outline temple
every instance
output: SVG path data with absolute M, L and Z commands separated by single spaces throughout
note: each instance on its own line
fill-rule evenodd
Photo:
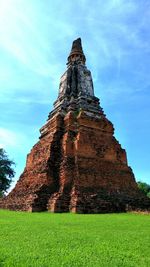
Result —
M 4 208 L 13 210 L 36 211 L 65 212 L 90 213 L 97 213 L 118 212 L 146 210 L 150 210 L 150 200 L 141 193 L 138 189 L 132 169 L 128 166 L 126 152 L 121 146 L 114 136 L 114 129 L 113 125 L 106 117 L 100 105 L 99 99 L 94 95 L 94 88 L 91 73 L 85 65 L 86 59 L 82 48 L 81 39 L 79 38 L 73 42 L 71 51 L 68 57 L 67 65 L 67 69 L 60 80 L 58 97 L 54 104 L 54 109 L 49 113 L 47 122 L 40 130 L 40 136 L 39 140 L 33 147 L 27 158 L 26 166 L 15 187 L 8 196 L 0 201 L 0 208 Z

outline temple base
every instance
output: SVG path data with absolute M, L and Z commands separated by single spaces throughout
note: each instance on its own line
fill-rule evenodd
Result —
M 122 212 L 134 210 L 150 210 L 150 199 L 141 194 L 137 187 L 133 173 L 131 169 L 127 164 L 126 153 L 113 135 L 114 131 L 113 126 L 100 111 L 96 114 L 91 111 L 78 110 L 80 112 L 70 111 L 66 114 L 59 112 L 50 118 L 46 124 L 42 128 L 40 140 L 32 149 L 30 153 L 27 157 L 27 163 L 24 171 L 12 192 L 0 202 L 0 208 L 4 208 L 14 210 L 21 210 L 33 212 L 36 211 L 65 212 L 88 213 L 99 213 Z

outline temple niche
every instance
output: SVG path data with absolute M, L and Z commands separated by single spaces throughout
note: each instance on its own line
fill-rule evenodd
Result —
M 60 83 L 58 97 L 54 104 L 54 109 L 49 113 L 47 122 L 40 130 L 40 136 L 39 140 L 33 147 L 27 157 L 26 166 L 15 187 L 7 197 L 3 198 L 0 202 L 0 207 L 13 210 L 36 211 L 65 212 L 90 213 L 103 213 L 148 210 L 150 209 L 150 200 L 141 193 L 138 189 L 132 169 L 128 166 L 126 152 L 121 146 L 114 136 L 114 125 L 108 120 L 101 107 L 99 99 L 94 94 L 94 90 L 91 72 L 87 68 L 85 64 L 86 60 L 82 47 L 81 39 L 79 38 L 73 42 L 67 62 L 67 69 L 60 79 Z

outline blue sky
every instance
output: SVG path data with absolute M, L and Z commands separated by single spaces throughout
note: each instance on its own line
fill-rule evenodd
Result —
M 39 128 L 44 124 L 58 94 L 59 80 L 66 68 L 66 61 L 73 40 L 82 37 L 83 48 L 87 59 L 87 67 L 91 70 L 94 83 L 95 95 L 100 98 L 101 104 L 108 118 L 113 122 L 115 129 L 115 136 L 126 150 L 129 164 L 133 169 L 136 179 L 150 183 L 150 74 L 150 2 L 141 0 L 93 0 L 78 0 L 74 1 L 68 0 L 61 1 L 57 0 L 0 0 L 0 124 L 0 145 L 7 151 L 9 156 L 16 162 L 16 175 L 13 186 L 25 166 L 26 155 L 37 141 L 39 136 Z

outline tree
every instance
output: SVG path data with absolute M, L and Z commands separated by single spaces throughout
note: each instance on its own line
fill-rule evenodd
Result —
M 4 195 L 5 191 L 6 193 L 11 184 L 12 180 L 13 176 L 14 178 L 15 172 L 12 166 L 12 165 L 16 164 L 13 161 L 8 158 L 7 154 L 4 149 L 0 148 L 0 197 Z
M 146 183 L 142 182 L 138 181 L 140 182 L 137 182 L 138 187 L 146 196 L 150 197 L 150 185 Z

